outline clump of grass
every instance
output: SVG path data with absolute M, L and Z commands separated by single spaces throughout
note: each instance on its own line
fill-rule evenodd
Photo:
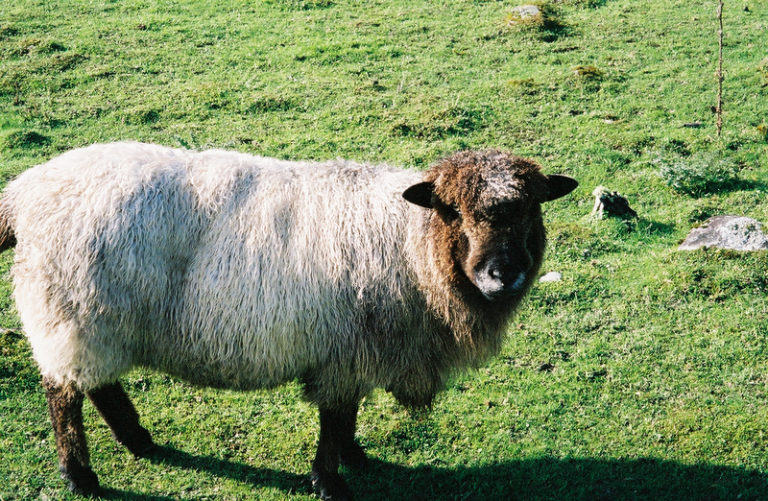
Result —
M 32 148 L 46 145 L 50 143 L 50 138 L 33 130 L 16 130 L 6 135 L 2 140 L 2 145 L 3 149 Z
M 721 213 L 720 209 L 713 206 L 705 205 L 703 206 L 696 207 L 689 212 L 687 219 L 688 223 L 700 223 L 707 220 L 712 217 Z
M 250 102 L 246 101 L 244 111 L 247 113 L 257 113 L 280 112 L 301 108 L 301 103 L 294 97 L 288 97 L 281 95 L 274 95 L 270 94 L 255 96 Z
M 25 38 L 18 41 L 11 49 L 11 54 L 15 56 L 24 56 L 30 54 L 48 54 L 58 52 L 67 51 L 66 47 L 60 43 L 55 41 L 37 38 Z
M 747 256 L 740 252 L 717 249 L 708 249 L 701 252 L 693 253 L 685 256 L 685 263 L 678 267 L 678 273 L 674 286 L 680 296 L 702 297 L 715 302 L 722 302 L 730 298 L 749 293 L 758 294 L 765 294 L 768 290 L 768 280 L 763 272 L 766 264 L 766 253 L 751 253 Z M 730 265 L 735 265 L 736 269 L 730 269 Z
M 486 127 L 486 117 L 484 111 L 477 109 L 468 109 L 454 105 L 431 111 L 418 108 L 415 115 L 404 117 L 394 123 L 391 129 L 392 134 L 396 136 L 436 139 L 454 135 L 465 135 Z
M 572 68 L 573 74 L 581 79 L 588 80 L 597 80 L 602 79 L 603 73 L 600 69 L 595 66 L 591 65 L 579 65 Z
M 681 193 L 696 197 L 732 188 L 738 184 L 738 179 L 739 168 L 735 161 L 718 153 L 703 151 L 684 157 L 676 155 L 658 158 L 655 162 L 658 166 L 658 173 L 668 186 Z
M 558 0 L 563 4 L 573 5 L 581 7 L 594 8 L 603 6 L 607 0 Z
M 768 58 L 764 58 L 766 59 L 763 59 L 758 67 L 758 69 L 762 76 L 763 80 L 763 87 L 768 86 Z
M 763 139 L 768 141 L 768 124 L 762 123 L 758 125 L 757 124 L 756 129 L 759 134 Z
M 334 5 L 333 0 L 267 0 L 265 3 L 269 5 L 273 5 L 283 10 L 299 11 L 330 7 Z
M 146 125 L 155 123 L 161 118 L 160 111 L 154 108 L 141 106 L 127 108 L 119 113 L 125 123 Z
M 523 79 L 512 79 L 506 82 L 508 86 L 521 94 L 526 95 L 534 95 L 538 93 L 538 89 L 539 85 L 534 79 L 530 78 Z
M 0 25 L 0 41 L 17 35 L 18 33 L 18 29 L 11 25 Z
M 87 57 L 78 53 L 68 53 L 56 54 L 39 64 L 39 71 L 44 70 L 59 71 L 61 72 L 69 70 L 87 59 Z
M 205 82 L 189 90 L 189 94 L 194 102 L 211 110 L 217 110 L 222 109 L 230 104 L 232 94 L 231 90 L 214 83 Z

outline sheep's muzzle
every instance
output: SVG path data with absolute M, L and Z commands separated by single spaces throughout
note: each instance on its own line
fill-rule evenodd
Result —
M 513 260 L 505 256 L 495 256 L 486 260 L 474 269 L 473 277 L 473 281 L 484 297 L 490 301 L 495 301 L 507 299 L 514 297 L 524 291 L 527 275 L 526 270 L 521 269 L 519 265 L 515 265 Z

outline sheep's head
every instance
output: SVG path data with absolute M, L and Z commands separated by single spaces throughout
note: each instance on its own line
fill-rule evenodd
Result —
M 570 177 L 543 174 L 534 162 L 497 151 L 462 151 L 431 167 L 426 173 L 423 182 L 411 186 L 402 195 L 407 201 L 431 210 L 429 218 L 429 232 L 436 244 L 438 265 L 457 287 L 490 302 L 512 301 L 526 291 L 534 279 L 542 258 L 545 240 L 540 204 L 566 195 L 579 184 Z

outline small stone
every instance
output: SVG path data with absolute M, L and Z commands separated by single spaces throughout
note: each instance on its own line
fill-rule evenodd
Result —
M 537 17 L 541 15 L 541 11 L 538 6 L 532 5 L 523 5 L 515 7 L 511 10 L 518 14 L 522 19 L 533 17 Z
M 677 250 L 695 250 L 705 247 L 711 247 L 741 251 L 749 251 L 768 250 L 768 238 L 762 231 L 762 226 L 760 222 L 751 218 L 728 215 L 711 217 L 701 226 L 693 229 Z
M 637 213 L 631 208 L 626 198 L 616 191 L 612 191 L 603 186 L 599 186 L 594 189 L 591 195 L 595 196 L 595 203 L 591 215 L 598 219 L 603 219 L 605 215 L 609 215 L 618 217 L 624 219 L 634 218 L 638 217 Z
M 554 272 L 545 273 L 539 280 L 539 282 L 558 282 L 562 280 L 562 276 L 561 273 L 552 271 Z

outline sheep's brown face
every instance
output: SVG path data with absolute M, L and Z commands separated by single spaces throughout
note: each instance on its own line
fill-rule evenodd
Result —
M 433 210 L 430 219 L 430 233 L 437 241 L 439 265 L 459 288 L 477 291 L 486 300 L 495 302 L 514 299 L 526 291 L 535 277 L 542 258 L 545 240 L 540 204 L 565 195 L 577 186 L 576 180 L 562 176 L 545 176 L 533 162 L 496 151 L 459 153 L 432 167 L 425 176 L 425 181 L 409 188 L 403 195 L 408 201 Z

